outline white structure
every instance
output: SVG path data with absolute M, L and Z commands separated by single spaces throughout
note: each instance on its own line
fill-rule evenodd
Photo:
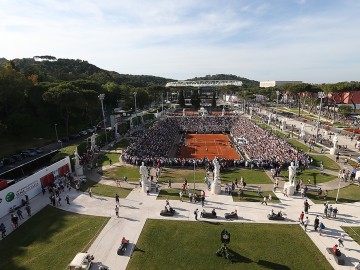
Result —
M 77 148 L 76 149 L 74 153 L 75 165 L 75 172 L 76 176 L 83 176 L 84 172 L 83 174 L 83 167 L 84 166 L 80 165 L 80 157 L 78 153 Z
M 201 80 L 197 81 L 182 81 L 170 82 L 166 84 L 166 87 L 172 87 L 191 86 L 196 87 L 215 86 L 225 86 L 229 85 L 242 86 L 242 81 L 232 80 Z
M 289 182 L 286 182 L 284 185 L 284 193 L 285 193 L 289 196 L 293 196 L 295 191 L 296 179 L 296 172 L 297 166 L 293 164 L 295 163 L 293 162 L 290 163 L 292 164 L 288 167 L 289 171 Z
M 67 157 L 57 162 L 14 184 L 0 191 L 0 218 L 8 214 L 10 209 L 20 205 L 22 199 L 24 199 L 26 194 L 30 200 L 37 195 L 42 192 L 42 185 L 46 186 L 48 183 L 53 182 L 58 177 L 68 172 L 71 172 L 70 158 Z
M 295 84 L 302 83 L 302 81 L 261 81 L 260 83 L 260 87 L 266 88 L 271 87 L 279 86 L 287 84 Z
M 221 182 L 219 181 L 220 177 L 220 165 L 216 156 L 213 161 L 214 168 L 213 175 L 213 182 L 211 186 L 211 193 L 214 194 L 220 194 L 221 192 Z
M 91 151 L 95 152 L 97 148 L 96 143 L 96 135 L 94 132 L 93 135 L 92 135 L 90 140 L 91 142 Z
M 332 155 L 336 155 L 337 154 L 338 140 L 337 134 L 335 134 L 335 136 L 333 138 L 333 146 L 330 150 L 330 154 Z
M 305 125 L 303 122 L 301 125 L 300 134 L 300 138 L 304 139 L 305 135 Z
M 139 169 L 139 171 L 141 179 L 141 183 L 143 192 L 147 192 L 149 190 L 150 192 L 151 187 L 151 183 L 148 179 L 148 170 L 146 166 L 145 167 L 144 162 L 142 162 L 142 164 Z

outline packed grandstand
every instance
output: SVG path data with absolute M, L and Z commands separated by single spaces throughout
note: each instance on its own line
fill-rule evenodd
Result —
M 237 160 L 223 160 L 223 163 L 228 166 L 240 166 L 251 163 L 259 167 L 267 167 L 281 164 L 285 165 L 297 159 L 302 164 L 306 164 L 308 157 L 305 153 L 300 152 L 283 139 L 260 127 L 248 119 L 235 116 L 209 116 L 205 117 L 193 116 L 188 116 L 184 117 L 168 117 L 157 122 L 151 127 L 135 138 L 126 150 L 123 151 L 122 157 L 123 161 L 136 165 L 140 165 L 142 161 L 149 166 L 158 163 L 168 166 L 191 166 L 195 160 L 197 166 L 206 165 L 206 158 L 202 159 L 184 158 L 175 155 L 171 156 L 170 151 L 174 146 L 179 147 L 184 146 L 184 134 L 188 133 L 205 134 L 209 134 L 227 133 L 233 145 L 237 150 L 241 159 Z

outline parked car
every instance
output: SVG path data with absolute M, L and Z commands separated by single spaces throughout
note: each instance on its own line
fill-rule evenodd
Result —
M 23 157 L 24 158 L 31 156 L 30 155 L 30 151 L 28 150 L 23 150 L 21 153 L 21 154 Z
M 21 154 L 17 154 L 10 157 L 12 158 L 16 161 L 20 161 L 24 159 L 24 158 Z
M 88 128 L 86 131 L 90 134 L 94 133 L 95 132 L 97 131 L 92 128 Z
M 87 270 L 91 267 L 92 263 L 92 258 L 94 258 L 87 253 L 78 253 L 74 258 L 70 264 L 69 264 L 67 269 L 70 270 Z
M 79 138 L 81 136 L 78 134 L 72 134 L 74 135 L 70 135 L 69 138 L 72 140 Z
M 88 134 L 87 131 L 83 130 L 84 131 L 80 131 L 79 134 L 80 136 L 84 136 Z
M 32 152 L 36 152 L 37 154 L 41 154 L 43 151 L 41 149 L 35 148 L 31 148 L 27 150 L 30 150 Z
M 16 160 L 14 160 L 14 159 L 10 157 L 7 157 L 3 159 L 3 163 L 5 166 L 10 165 L 16 162 Z

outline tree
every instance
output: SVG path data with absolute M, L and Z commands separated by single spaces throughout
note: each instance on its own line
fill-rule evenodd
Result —
M 344 106 L 340 106 L 338 109 L 338 113 L 339 113 L 345 116 L 349 116 L 351 113 L 353 109 L 352 106 L 347 105 L 343 105 Z
M 43 94 L 44 101 L 51 103 L 56 105 L 63 118 L 65 123 L 66 135 L 69 136 L 69 122 L 70 116 L 73 110 L 82 108 L 84 101 L 83 96 L 77 88 L 72 85 L 68 83 L 63 83 L 55 87 L 51 88 Z
M 196 108 L 200 108 L 201 101 L 199 96 L 197 88 L 196 90 L 195 88 L 192 92 L 191 98 L 191 102 L 192 106 Z
M 178 103 L 182 109 L 183 108 L 185 107 L 185 101 L 183 89 L 180 89 L 179 95 L 178 98 Z

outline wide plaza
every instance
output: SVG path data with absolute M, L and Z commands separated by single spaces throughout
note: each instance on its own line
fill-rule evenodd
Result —
M 67 191 L 61 196 L 70 195 L 70 204 L 63 203 L 59 208 L 73 213 L 110 218 L 98 233 L 94 231 L 95 239 L 90 240 L 91 244 L 86 250 L 95 257 L 95 267 L 101 263 L 112 269 L 183 269 L 194 267 L 201 269 L 217 269 L 221 268 L 236 269 L 244 267 L 251 269 L 332 269 L 350 269 L 359 259 L 360 246 L 348 233 L 345 238 L 345 248 L 340 249 L 347 257 L 345 266 L 337 265 L 332 255 L 326 252 L 326 248 L 334 246 L 345 227 L 360 227 L 360 196 L 351 202 L 337 204 L 339 211 L 338 218 L 321 218 L 326 227 L 322 235 L 313 230 L 312 223 L 317 215 L 322 216 L 324 207 L 322 201 L 308 199 L 311 206 L 309 213 L 310 225 L 307 232 L 299 224 L 298 218 L 303 208 L 304 199 L 297 195 L 288 197 L 283 194 L 282 189 L 286 179 L 287 171 L 283 178 L 279 178 L 279 188 L 273 193 L 273 180 L 268 169 L 266 172 L 269 182 L 259 184 L 250 182 L 246 187 L 245 192 L 256 192 L 260 186 L 264 194 L 272 193 L 280 202 L 271 202 L 267 205 L 242 200 L 224 193 L 224 181 L 221 194 L 217 195 L 211 193 L 205 184 L 200 181 L 194 182 L 195 190 L 205 190 L 206 198 L 204 207 L 199 203 L 193 203 L 186 200 L 182 202 L 177 198 L 170 199 L 170 204 L 178 213 L 170 218 L 160 217 L 159 212 L 165 207 L 165 201 L 158 198 L 160 192 L 169 188 L 166 179 L 160 179 L 158 191 L 153 190 L 148 196 L 138 185 L 138 181 L 121 182 L 121 187 L 131 189 L 130 193 L 124 194 L 120 201 L 119 218 L 115 214 L 116 179 L 104 177 L 104 173 L 127 165 L 121 160 L 111 165 L 106 165 L 101 168 L 102 174 L 96 169 L 84 171 L 88 179 L 113 188 L 114 192 L 112 197 L 110 189 L 108 197 L 95 194 L 89 196 L 88 192 Z M 325 169 L 325 173 L 333 177 L 322 182 L 309 184 L 309 189 L 314 192 L 320 187 L 331 192 L 340 186 L 340 199 L 345 188 L 359 189 L 358 185 L 351 185 L 347 182 L 339 182 L 337 170 L 333 171 Z M 216 256 L 215 251 L 220 245 L 220 232 L 224 229 L 229 229 L 231 236 L 229 247 L 235 254 L 236 260 L 232 265 L 224 259 Z M 219 218 L 215 221 L 200 218 L 195 222 L 194 211 L 204 209 L 208 211 L 215 209 Z M 40 194 L 30 201 L 34 213 L 39 211 L 50 202 L 48 197 Z M 266 216 L 272 208 L 275 212 L 282 211 L 286 216 L 285 221 L 269 221 Z M 123 236 L 130 240 L 130 245 L 124 256 L 118 256 L 116 252 Z M 339 144 L 353 148 L 353 143 L 347 137 L 339 136 Z M 236 210 L 240 219 L 234 220 L 226 220 L 223 215 Z M 1 219 L 10 231 L 11 226 L 8 215 Z M 172 183 L 172 189 L 180 191 L 182 181 Z M 301 122 L 289 119 L 288 123 L 300 129 Z M 21 269 L 33 269 L 30 261 L 28 266 L 23 265 Z M 315 132 L 310 126 L 305 126 L 307 132 Z M 192 189 L 194 176 L 188 181 Z M 16 237 L 16 230 L 7 237 Z M 241 172 L 244 168 L 237 169 L 240 180 Z M 329 158 L 335 160 L 335 156 L 324 154 Z M 206 152 L 206 144 L 201 149 Z M 350 167 L 341 163 L 341 167 Z M 234 181 L 231 176 L 228 182 Z M 21 226 L 28 226 L 27 222 Z M 316 172 L 317 167 L 313 166 Z

